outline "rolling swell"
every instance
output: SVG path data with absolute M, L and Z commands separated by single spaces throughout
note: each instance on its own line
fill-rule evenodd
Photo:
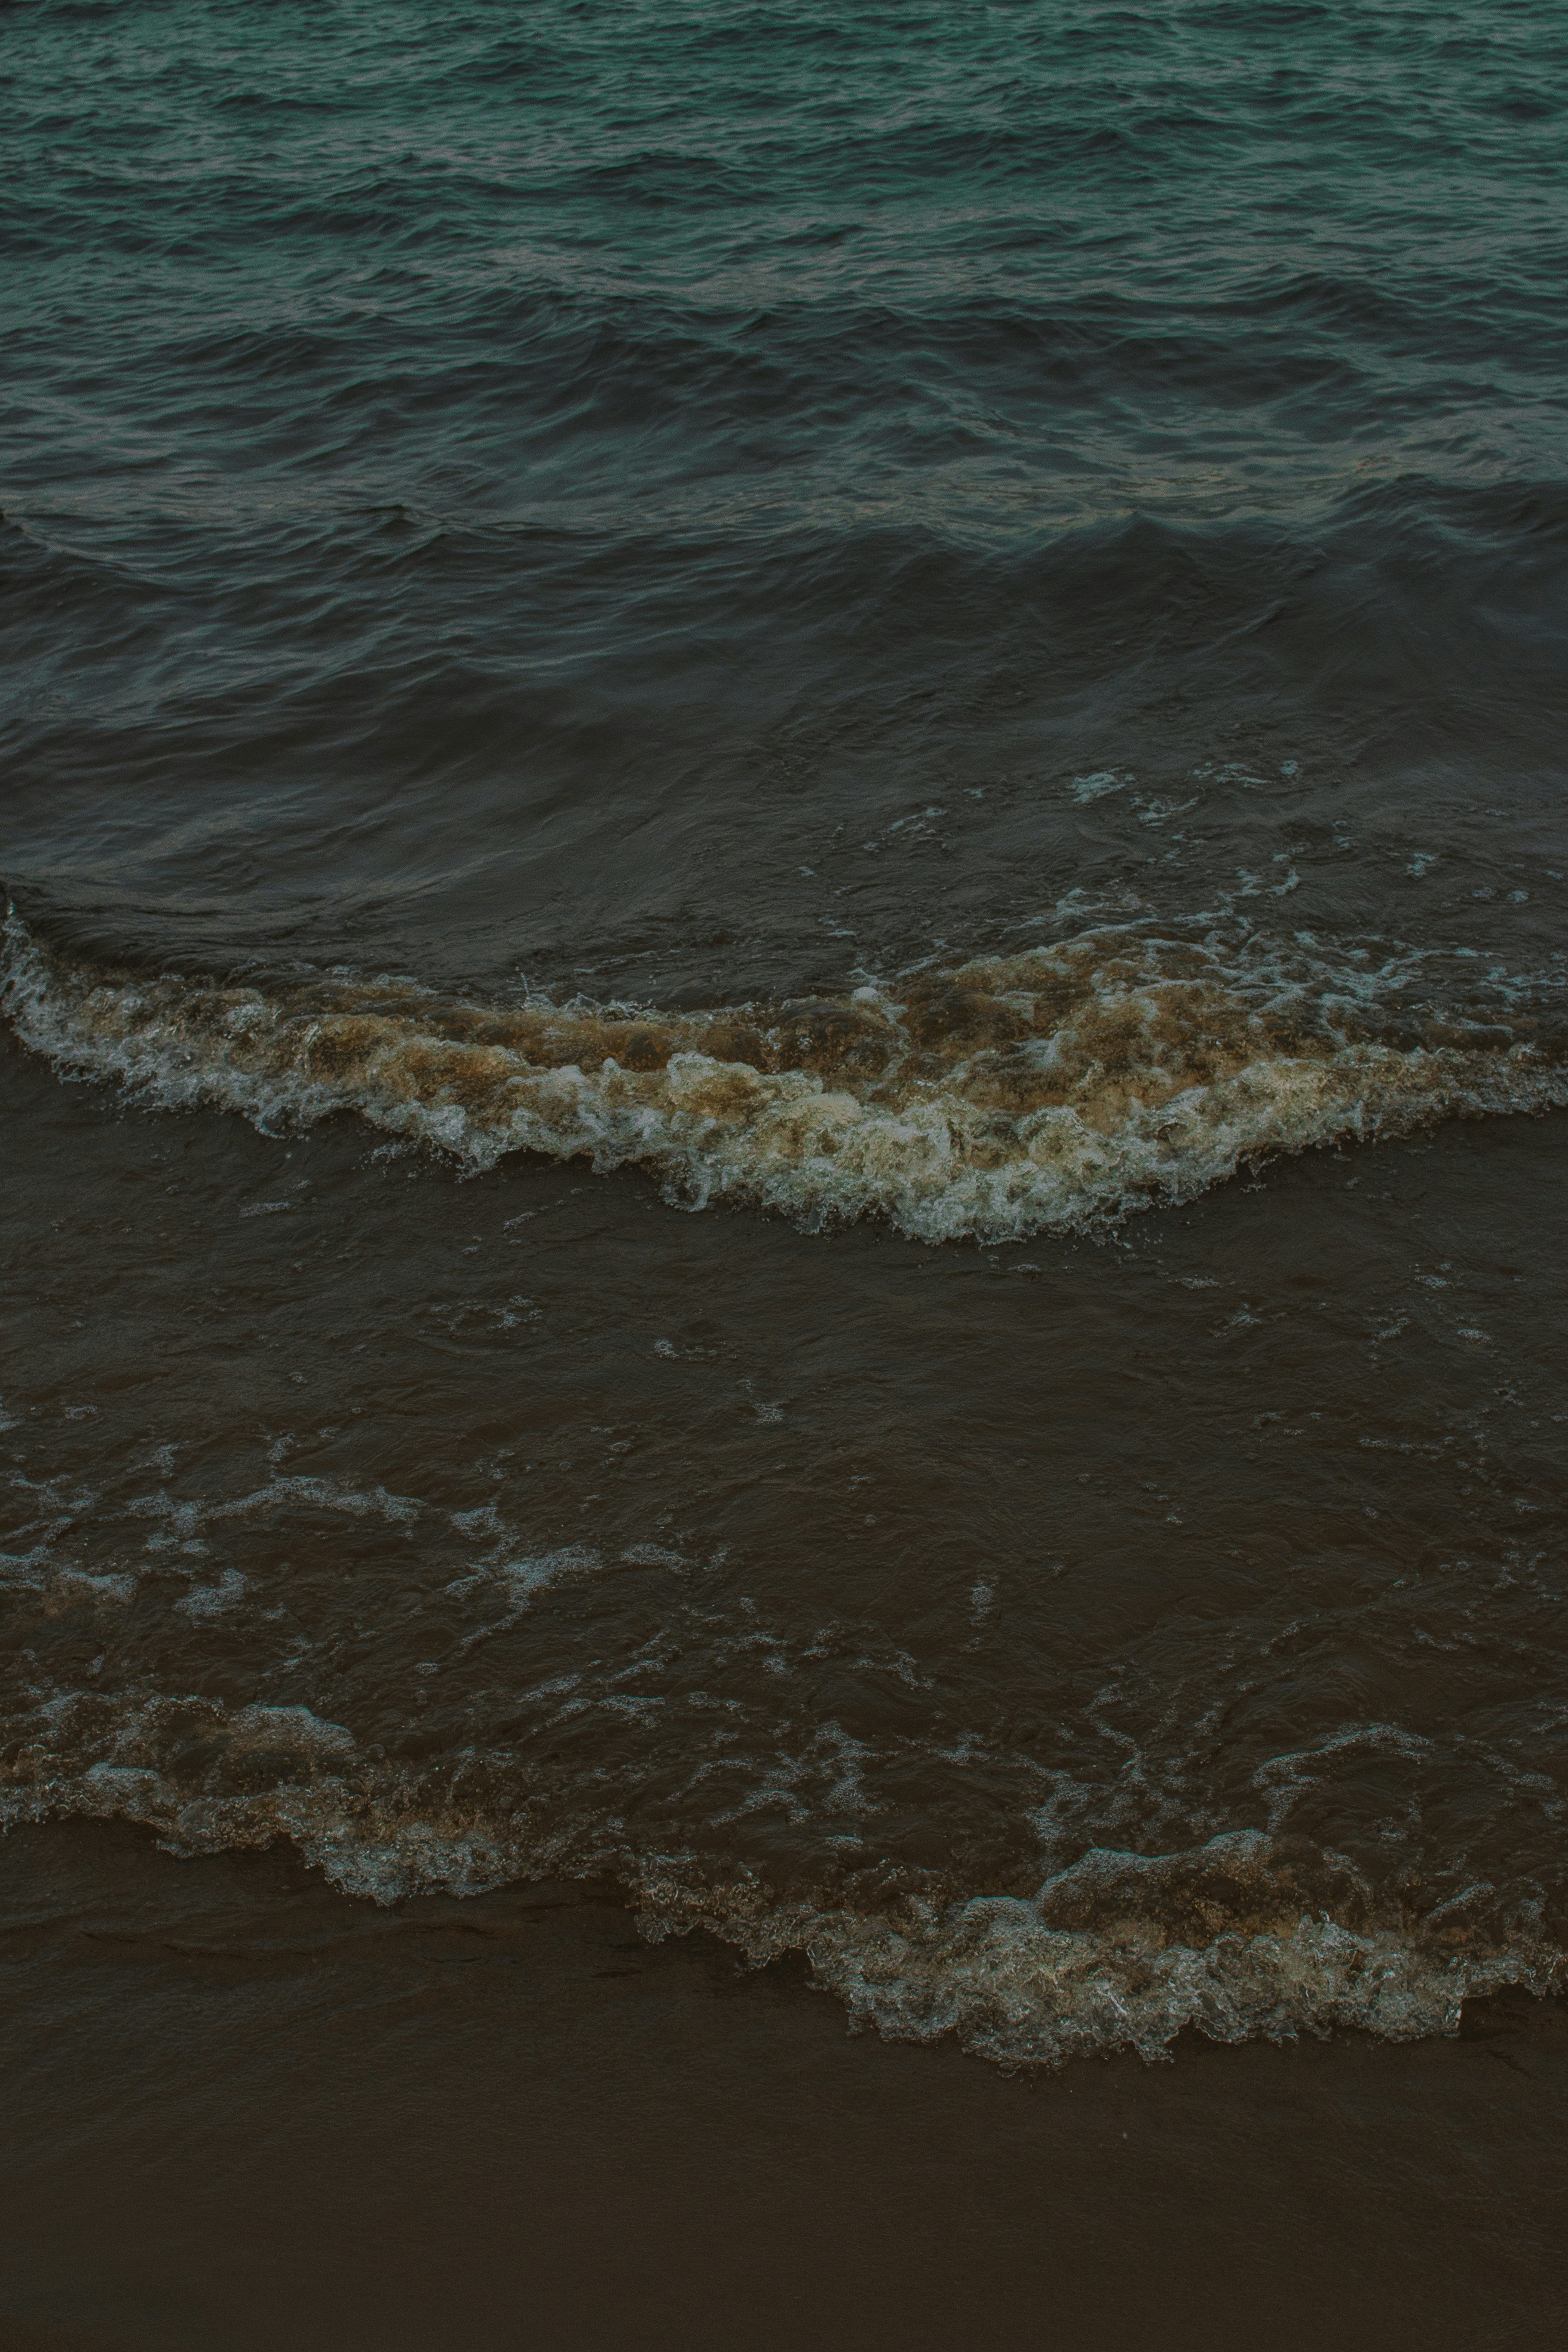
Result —
M 16 775 L 5 874 L 22 903 L 89 951 L 221 970 L 283 946 L 320 965 L 394 966 L 492 992 L 519 964 L 555 992 L 652 922 L 672 946 L 724 929 L 780 950 L 761 974 L 738 957 L 696 972 L 710 1004 L 839 982 L 845 969 L 908 965 L 942 940 L 986 949 L 1066 881 L 1178 921 L 1249 866 L 1293 857 L 1309 895 L 1291 910 L 1305 928 L 1519 950 L 1474 925 L 1458 884 L 1498 884 L 1473 836 L 1473 804 L 1492 802 L 1538 911 L 1563 707 L 1564 499 L 1552 481 L 1341 483 L 1322 529 L 1120 514 L 1061 530 L 1006 487 L 949 482 L 939 467 L 905 489 L 900 516 L 845 512 L 831 484 L 795 482 L 799 504 L 763 515 L 752 478 L 713 477 L 677 512 L 655 486 L 635 511 L 485 517 L 291 479 L 283 497 L 233 478 L 216 501 L 195 484 L 165 510 L 32 518 L 0 530 L 0 614 L 16 661 L 5 744 Z M 1126 770 L 1193 843 L 1182 867 L 1148 856 L 1155 811 L 1104 801 L 1084 820 L 1071 778 Z M 816 971 L 798 950 L 842 890 L 857 952 Z M 950 818 L 951 857 L 912 862 L 889 826 L 935 804 Z M 1383 838 L 1350 866 L 1331 837 L 1345 822 Z M 1440 851 L 1437 883 L 1412 888 L 1411 847 Z M 644 994 L 647 974 L 611 970 L 609 993 Z
M 1113 928 L 1022 954 L 919 971 L 851 992 L 674 1016 L 634 1007 L 531 1002 L 508 1008 L 441 998 L 407 982 L 323 975 L 260 986 L 106 971 L 49 955 L 12 916 L 2 999 L 21 1039 L 65 1069 L 118 1079 L 160 1106 L 235 1108 L 270 1131 L 345 1110 L 485 1169 L 511 1150 L 589 1158 L 597 1171 L 645 1163 L 682 1202 L 751 1202 L 812 1223 L 879 1213 L 911 1238 L 999 1240 L 1090 1225 L 1140 1206 L 1190 1199 L 1252 1160 L 1341 1139 L 1379 1139 L 1446 1117 L 1533 1110 L 1568 1103 L 1568 1053 L 1553 986 L 1469 978 L 1459 961 L 1384 951 L 1382 962 L 1271 950 L 1261 941 Z

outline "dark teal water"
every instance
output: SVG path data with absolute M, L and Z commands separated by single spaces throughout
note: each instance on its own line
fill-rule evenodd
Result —
M 1465 931 L 1467 888 L 1529 884 L 1555 805 L 1564 700 L 1564 23 L 1548 5 L 816 7 L 189 6 L 15 6 L 5 39 L 6 877 L 76 937 L 216 960 L 247 950 L 389 956 L 444 980 L 565 979 L 716 995 L 836 977 L 838 891 L 866 956 L 975 950 L 1037 903 L 1042 866 L 1092 894 L 1146 864 L 1127 840 L 1083 852 L 1052 800 L 1063 775 L 1130 768 L 1155 800 L 1204 763 L 1262 764 L 1272 804 L 1213 812 L 1206 883 L 1307 840 L 1300 919 Z M 845 844 L 975 787 L 939 872 L 848 869 Z M 1194 908 L 1192 858 L 1143 887 L 1167 914 Z M 1332 865 L 1335 820 L 1350 824 L 1373 872 Z M 1448 864 L 1414 889 L 1410 850 Z
M 570 1872 L 618 1884 L 659 1933 L 703 1920 L 758 1958 L 797 1949 L 863 2020 L 1026 2063 L 1174 2037 L 1451 2032 L 1475 1992 L 1560 1983 L 1568 1936 L 1562 1558 L 1564 725 L 1568 713 L 1568 18 L 1523 4 L 817 6 L 24 5 L 0 22 L 5 331 L 0 651 L 10 1257 L 7 1807 L 129 1817 L 185 1853 L 287 1838 L 339 1885 L 383 1903 Z

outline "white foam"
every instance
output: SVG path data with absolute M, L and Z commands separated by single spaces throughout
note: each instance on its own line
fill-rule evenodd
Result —
M 90 1694 L 60 1694 L 39 1707 L 37 1733 L 0 1787 L 0 1824 L 70 1813 L 141 1822 L 177 1852 L 265 1845 L 281 1834 L 344 1893 L 387 1905 L 425 1891 L 463 1895 L 539 1876 L 616 1876 L 639 1906 L 638 1925 L 652 1940 L 704 1927 L 759 1963 L 804 1953 L 816 1984 L 845 2003 L 852 2026 L 924 2043 L 946 2037 L 1007 2067 L 1053 2065 L 1071 2057 L 1126 2049 L 1159 2060 L 1186 2029 L 1226 2043 L 1352 2027 L 1397 2041 L 1457 2032 L 1464 2000 L 1512 1985 L 1542 1993 L 1568 1990 L 1568 1956 L 1525 1931 L 1484 1936 L 1462 1925 L 1463 1897 L 1419 1930 L 1361 1916 L 1357 1886 L 1336 1907 L 1304 1895 L 1300 1864 L 1258 1831 L 1239 1831 L 1166 1857 L 1093 1850 L 1026 1898 L 984 1893 L 948 1901 L 916 1892 L 857 1906 L 782 1898 L 748 1871 L 723 1881 L 689 1856 L 633 1853 L 614 1820 L 537 1822 L 527 1804 L 489 1814 L 435 1773 L 378 1763 L 359 1749 L 350 1730 L 300 1706 L 237 1708 L 197 1697 L 134 1701 L 111 1713 Z M 166 1758 L 195 1731 L 205 1753 L 234 1750 L 279 1769 L 272 1786 L 191 1790 L 169 1777 Z M 837 1725 L 818 1733 L 841 1779 L 834 1801 L 852 1811 L 858 1800 L 859 1748 Z M 769 1795 L 788 1805 L 787 1768 Z M 1345 1868 L 1321 1855 L 1326 1885 Z
M 532 1557 L 508 1561 L 495 1571 L 504 1584 L 515 1610 L 521 1611 L 541 1591 L 559 1582 L 581 1580 L 602 1571 L 603 1555 L 594 1547 L 574 1543 Z
M 1237 1832 L 1187 1854 L 1162 1857 L 1092 1852 L 1027 1899 L 985 1894 L 947 1904 L 913 1895 L 879 1913 L 771 1905 L 752 1886 L 731 1912 L 679 1881 L 648 1884 L 640 1925 L 654 1937 L 700 1925 L 742 1945 L 759 1963 L 792 1948 L 806 1954 L 816 1982 L 845 2001 L 853 2025 L 922 2043 L 952 2035 L 965 2048 L 1008 2066 L 1058 2064 L 1069 2057 L 1131 2049 L 1147 2061 L 1167 2058 L 1175 2037 L 1190 2028 L 1215 2041 L 1280 2040 L 1350 2027 L 1397 2041 L 1457 2032 L 1464 2000 L 1515 1984 L 1542 1994 L 1568 1989 L 1568 1955 L 1525 1936 L 1466 1948 L 1398 1927 L 1347 1921 L 1304 1904 L 1288 1872 L 1275 1873 L 1272 1843 L 1258 1832 Z M 1170 1879 L 1195 1870 L 1250 1879 L 1253 1905 L 1275 1915 L 1261 1925 L 1245 1916 L 1198 1940 L 1172 1930 L 1165 1913 Z M 1064 1886 L 1078 1893 L 1100 1883 L 1118 1897 L 1094 1922 L 1068 1927 L 1054 1917 Z
M 161 1107 L 227 1107 L 270 1132 L 343 1110 L 487 1169 L 511 1150 L 589 1158 L 597 1171 L 643 1161 L 686 1206 L 744 1199 L 810 1223 L 880 1213 L 912 1238 L 1006 1240 L 1100 1222 L 1142 1204 L 1186 1202 L 1258 1158 L 1342 1139 L 1378 1139 L 1439 1117 L 1537 1109 L 1568 1101 L 1566 1057 L 1504 974 L 1468 980 L 1454 958 L 1433 981 L 1419 958 L 1345 949 L 1335 961 L 1316 939 L 1265 956 L 1255 940 L 1158 939 L 1129 929 L 1100 930 L 1020 956 L 922 972 L 903 992 L 859 987 L 850 998 L 668 1018 L 616 1008 L 454 1006 L 401 983 L 321 981 L 279 991 L 102 972 L 47 955 L 12 917 L 3 1001 L 21 1038 L 67 1071 L 116 1078 Z M 1414 979 L 1432 989 L 1456 973 L 1492 993 L 1479 1015 L 1405 1021 Z
M 239 1602 L 247 1588 L 247 1579 L 240 1572 L 231 1568 L 224 1570 L 216 1584 L 192 1587 L 186 1594 L 173 1604 L 177 1610 L 195 1618 L 216 1616 L 226 1613 Z

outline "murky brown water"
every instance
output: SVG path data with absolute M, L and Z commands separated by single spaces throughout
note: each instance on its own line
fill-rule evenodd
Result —
M 743 1211 L 683 1214 L 636 1171 L 604 1178 L 521 1157 L 468 1177 L 340 1118 L 284 1142 L 230 1118 L 130 1110 L 10 1049 L 4 1066 L 15 1165 L 5 1389 L 10 1464 L 7 1801 L 15 1818 L 64 1808 L 143 1821 L 189 1852 L 289 1837 L 340 1886 L 380 1898 L 568 1871 L 616 1877 L 655 1933 L 700 1921 L 755 1956 L 799 1949 L 858 2016 L 1018 2060 L 1131 2043 L 1152 2054 L 1188 2020 L 1225 2038 L 1355 2021 L 1396 2035 L 1451 2029 L 1467 1990 L 1553 1980 L 1563 1943 L 1561 1639 L 1563 1127 L 1520 1118 L 1304 1158 L 1107 1237 L 934 1252 L 869 1226 L 812 1235 Z
M 0 494 L 0 1813 L 9 2047 L 0 2334 L 80 2345 L 952 2342 L 1436 2344 L 1555 2352 L 1553 2127 L 1568 1965 L 1568 1623 L 1563 1608 L 1568 998 L 1561 13 L 1532 0 L 1184 0 L 1171 8 L 602 3 L 16 0 L 3 19 L 8 435 Z
M 9 2352 L 382 2352 L 457 2342 L 487 2352 L 544 2341 L 587 2352 L 607 2343 L 936 2347 L 975 2339 L 1203 2347 L 1546 2347 L 1563 2327 L 1562 2116 L 1568 2070 L 1563 2007 L 1508 1994 L 1471 2006 L 1463 2038 L 1395 2044 L 1354 2034 L 1284 2048 L 1184 2041 L 1171 2067 L 1123 2057 L 1013 2082 L 956 2053 L 845 2036 L 840 2015 L 777 1967 L 755 1974 L 702 1937 L 649 1947 L 604 1891 L 561 1884 L 375 1907 L 336 1896 L 287 1853 L 176 1861 L 121 1825 L 73 1822 L 17 1831 L 1 1846 L 5 2343 Z

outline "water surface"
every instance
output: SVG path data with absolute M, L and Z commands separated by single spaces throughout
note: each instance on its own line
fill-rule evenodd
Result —
M 652 1937 L 702 1926 L 756 1960 L 797 1952 L 858 2021 L 1018 2063 L 1360 2026 L 1394 2039 L 1454 2032 L 1468 1995 L 1561 1985 L 1568 1927 L 1563 1642 L 1565 564 L 1563 19 L 1543 5 L 750 6 L 35 5 L 10 12 L 4 81 L 10 347 L 1 586 L 9 1168 L 4 1801 L 11 1819 L 125 1818 L 186 1855 L 288 1842 L 334 1885 L 380 1905 L 581 1876 L 619 1888 Z

